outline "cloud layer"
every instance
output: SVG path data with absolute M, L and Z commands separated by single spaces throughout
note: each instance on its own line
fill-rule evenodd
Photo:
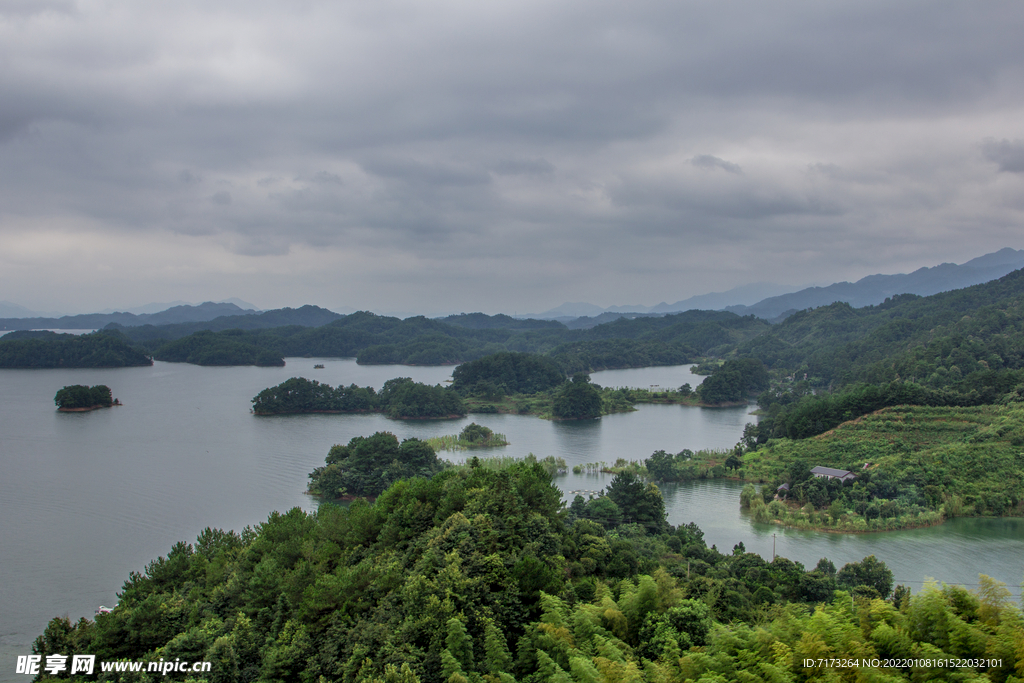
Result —
M 79 310 L 136 305 L 151 300 L 245 298 L 265 307 L 303 304 L 427 312 L 544 310 L 565 300 L 650 304 L 755 281 L 824 282 L 964 260 L 1004 246 L 1019 248 L 1024 207 L 1024 60 L 1019 46 L 1024 14 L 1013 0 L 971 6 L 920 2 L 628 3 L 558 0 L 504 2 L 240 2 L 7 1 L 0 2 L 0 279 L 5 299 L 36 308 Z

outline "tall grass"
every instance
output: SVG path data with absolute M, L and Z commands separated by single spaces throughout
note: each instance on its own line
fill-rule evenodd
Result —
M 480 448 L 501 447 L 510 445 L 505 435 L 500 433 L 493 433 L 490 438 L 485 441 L 470 441 L 460 438 L 459 435 L 447 435 L 429 438 L 425 441 L 433 448 L 435 452 L 444 451 L 461 451 L 473 448 Z
M 475 457 L 465 463 L 454 467 L 465 468 L 475 466 L 497 471 L 522 463 L 529 464 L 539 464 L 551 476 L 566 474 L 568 470 L 565 460 L 561 457 L 549 456 L 538 458 L 530 452 L 527 456 L 520 458 L 506 455 L 502 455 L 485 458 Z

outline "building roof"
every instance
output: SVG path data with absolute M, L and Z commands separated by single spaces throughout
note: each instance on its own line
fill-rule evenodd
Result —
M 840 478 L 846 477 L 848 475 L 853 476 L 851 471 L 819 466 L 817 466 L 811 469 L 811 474 L 817 476 L 824 476 Z

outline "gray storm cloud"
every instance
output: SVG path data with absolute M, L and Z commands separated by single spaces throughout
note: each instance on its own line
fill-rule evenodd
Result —
M 1024 140 L 1008 140 L 1004 139 L 999 141 L 986 140 L 982 146 L 985 157 L 990 161 L 998 164 L 1000 172 L 1024 173 Z
M 566 300 L 655 303 L 755 281 L 821 282 L 963 260 L 1005 246 L 1019 247 L 1024 164 L 1024 59 L 1018 45 L 1024 18 L 1016 1 L 963 5 L 918 2 L 622 3 L 577 1 L 464 3 L 357 2 L 26 2 L 0 1 L 0 281 L 7 299 L 43 309 L 95 309 L 160 300 L 244 297 L 266 306 L 304 304 L 411 310 L 542 310 Z

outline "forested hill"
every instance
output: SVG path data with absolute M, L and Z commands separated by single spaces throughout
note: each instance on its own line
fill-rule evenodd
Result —
M 738 345 L 738 355 L 759 358 L 767 367 L 794 373 L 822 383 L 837 386 L 859 381 L 877 383 L 896 379 L 936 381 L 935 372 L 958 379 L 979 371 L 1024 368 L 1024 270 L 1017 270 L 995 281 L 927 297 L 904 295 L 894 297 L 879 305 L 856 309 L 841 303 L 796 313 L 758 337 Z
M 77 368 L 120 367 L 152 365 L 152 360 L 141 350 L 132 346 L 126 338 L 115 332 L 100 332 L 83 335 L 64 334 L 42 331 L 38 332 L 14 332 L 0 338 L 0 368 Z

